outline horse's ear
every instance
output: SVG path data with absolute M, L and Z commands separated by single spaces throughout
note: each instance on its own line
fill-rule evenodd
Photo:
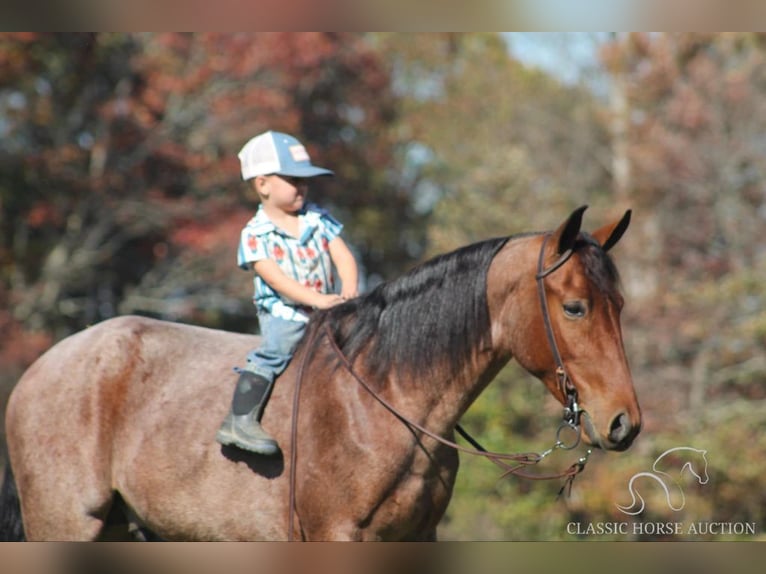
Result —
M 632 210 L 627 210 L 622 218 L 617 222 L 604 226 L 591 234 L 596 241 L 600 244 L 605 252 L 610 250 L 620 239 L 629 226 Z
M 557 254 L 561 255 L 574 248 L 575 242 L 580 231 L 583 215 L 588 206 L 584 205 L 573 211 L 566 221 L 560 225 L 553 235 L 551 239 L 554 245 L 557 245 Z

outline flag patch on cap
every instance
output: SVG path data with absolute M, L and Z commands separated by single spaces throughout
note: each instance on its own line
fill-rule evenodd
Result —
M 289 150 L 292 157 L 293 161 L 299 162 L 308 161 L 310 160 L 308 153 L 303 145 L 294 145 L 289 147 Z

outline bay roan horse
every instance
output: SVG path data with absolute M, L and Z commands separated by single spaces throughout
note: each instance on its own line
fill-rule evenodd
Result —
M 580 208 L 553 232 L 524 234 L 481 242 L 435 258 L 360 297 L 314 315 L 290 366 L 276 382 L 262 425 L 278 440 L 282 453 L 266 458 L 219 445 L 213 437 L 226 413 L 235 379 L 232 370 L 257 343 L 257 337 L 131 316 L 106 321 L 60 341 L 33 364 L 14 389 L 8 403 L 6 421 L 10 460 L 17 486 L 26 537 L 31 540 L 89 540 L 103 538 L 118 513 L 161 538 L 173 540 L 432 540 L 449 502 L 458 467 L 458 453 L 429 436 L 403 424 L 364 389 L 350 373 L 328 339 L 332 336 L 359 376 L 408 419 L 449 440 L 462 414 L 512 356 L 564 403 L 536 289 L 538 257 L 545 241 L 543 259 L 548 267 L 570 249 L 572 257 L 544 279 L 544 290 L 556 342 L 583 409 L 584 441 L 607 450 L 626 450 L 640 430 L 641 416 L 624 350 L 619 317 L 623 301 L 619 292 L 617 272 L 607 253 L 625 231 L 631 214 L 590 234 L 579 232 L 584 208 Z M 293 452 L 291 425 L 297 375 L 303 365 L 305 374 L 300 388 L 296 448 Z M 294 513 L 289 505 L 292 452 L 295 456 Z

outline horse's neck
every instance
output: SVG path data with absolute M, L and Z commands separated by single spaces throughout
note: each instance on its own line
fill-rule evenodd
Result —
M 507 362 L 507 359 L 497 362 L 493 354 L 486 352 L 481 354 L 459 374 L 450 376 L 436 376 L 431 380 L 419 380 L 416 385 L 421 396 L 410 403 L 419 405 L 422 419 L 430 430 L 446 435 L 452 432 L 461 417 Z
M 457 376 L 451 376 L 449 381 L 439 380 L 418 382 L 419 386 L 432 389 L 435 397 L 441 408 L 437 411 L 446 429 L 453 430 L 459 419 L 514 355 L 514 347 L 517 338 L 513 327 L 527 322 L 527 318 L 518 312 L 519 304 L 510 304 L 520 296 L 514 274 L 534 264 L 532 260 L 519 263 L 524 251 L 523 240 L 516 240 L 507 244 L 496 256 L 495 261 L 504 280 L 493 280 L 502 285 L 496 289 L 488 291 L 488 303 L 492 320 L 490 327 L 492 344 L 490 348 L 474 350 L 473 358 Z

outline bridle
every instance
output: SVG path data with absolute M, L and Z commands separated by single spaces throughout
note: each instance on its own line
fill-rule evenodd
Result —
M 572 248 L 565 250 L 550 267 L 544 269 L 545 249 L 552 234 L 548 233 L 543 240 L 538 259 L 536 279 L 538 293 L 546 335 L 551 349 L 556 366 L 556 375 L 561 396 L 565 405 L 562 424 L 568 425 L 575 430 L 579 429 L 580 416 L 582 412 L 578 403 L 578 392 L 567 372 L 556 341 L 547 301 L 544 282 L 545 278 L 565 264 L 574 252 Z
M 533 480 L 566 479 L 558 494 L 570 492 L 575 477 L 582 472 L 591 453 L 591 449 L 565 470 L 555 474 L 531 474 L 523 471 L 528 466 L 536 465 L 556 450 L 572 450 L 580 444 L 580 418 L 582 411 L 578 403 L 577 390 L 567 372 L 556 342 L 545 291 L 544 279 L 565 264 L 573 253 L 573 249 L 567 249 L 549 268 L 544 268 L 545 250 L 551 234 L 547 233 L 543 241 L 538 258 L 536 281 L 545 330 L 556 366 L 556 374 L 561 395 L 565 402 L 562 420 L 556 432 L 556 441 L 551 447 L 540 453 L 531 452 L 511 454 L 487 451 L 458 424 L 454 429 L 474 447 L 466 448 L 435 433 L 408 418 L 382 397 L 355 371 L 353 365 L 337 344 L 328 324 L 312 332 L 306 346 L 307 351 L 302 358 L 298 373 L 293 401 L 289 498 L 288 541 L 293 541 L 294 519 L 296 512 L 296 495 L 297 429 L 299 397 L 307 363 L 319 338 L 326 336 L 331 349 L 350 375 L 376 400 L 412 431 L 417 431 L 444 445 L 459 451 L 487 458 L 504 470 L 501 478 L 511 475 Z M 576 438 L 572 444 L 566 444 L 560 436 L 566 428 L 575 431 Z

